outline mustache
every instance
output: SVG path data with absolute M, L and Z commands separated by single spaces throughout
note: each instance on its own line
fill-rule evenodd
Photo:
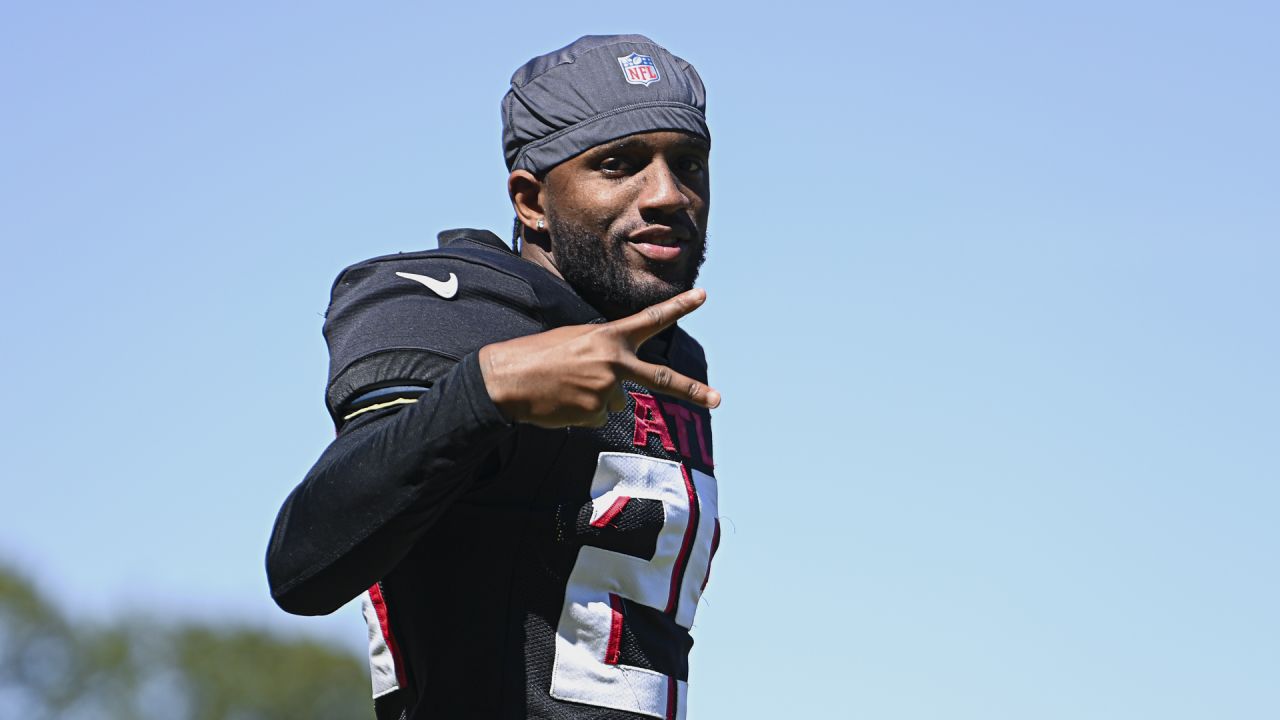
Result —
M 614 234 L 614 240 L 625 241 L 633 234 L 651 227 L 660 226 L 670 228 L 676 237 L 701 243 L 705 241 L 706 231 L 686 215 L 673 215 L 650 219 L 645 219 L 617 230 Z

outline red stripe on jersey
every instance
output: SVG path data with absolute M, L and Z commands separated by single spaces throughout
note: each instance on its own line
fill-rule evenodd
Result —
M 704 591 L 709 579 L 711 568 L 711 563 L 717 551 L 720 540 L 720 525 L 718 517 L 715 521 L 714 530 L 710 554 L 708 560 L 708 567 L 699 592 Z
M 618 663 L 620 652 L 620 644 L 624 618 L 622 601 L 619 595 L 610 592 L 611 617 L 611 628 L 604 660 L 604 664 L 614 665 Z
M 680 467 L 687 494 L 689 506 L 689 516 L 680 551 L 673 569 L 668 601 L 664 612 L 671 615 L 675 612 L 678 603 L 679 593 L 692 544 L 696 533 L 700 515 L 697 495 L 689 471 L 682 464 Z
M 407 688 L 407 682 L 400 652 L 394 636 L 391 631 L 387 607 L 379 583 L 375 583 L 368 590 L 371 602 L 376 614 L 384 640 L 391 654 L 397 681 L 401 688 Z
M 591 526 L 597 528 L 603 528 L 616 518 L 624 508 L 631 498 L 627 496 L 620 496 L 614 500 L 609 508 L 604 511 L 599 518 L 590 522 Z

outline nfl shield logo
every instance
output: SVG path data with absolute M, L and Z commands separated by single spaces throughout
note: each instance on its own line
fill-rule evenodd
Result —
M 634 53 L 617 58 L 627 83 L 647 86 L 660 80 L 660 74 L 651 56 Z

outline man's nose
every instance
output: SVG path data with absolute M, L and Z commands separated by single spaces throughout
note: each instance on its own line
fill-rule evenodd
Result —
M 683 186 L 679 179 L 666 163 L 660 161 L 651 163 L 646 170 L 646 175 L 639 200 L 640 210 L 656 213 L 667 214 L 686 209 L 692 205 L 688 189 Z

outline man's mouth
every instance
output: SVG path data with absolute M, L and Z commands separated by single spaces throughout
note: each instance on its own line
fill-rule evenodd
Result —
M 649 226 L 628 236 L 628 241 L 633 248 L 644 257 L 650 260 L 660 262 L 670 262 L 679 258 L 688 244 L 684 234 L 665 226 Z

